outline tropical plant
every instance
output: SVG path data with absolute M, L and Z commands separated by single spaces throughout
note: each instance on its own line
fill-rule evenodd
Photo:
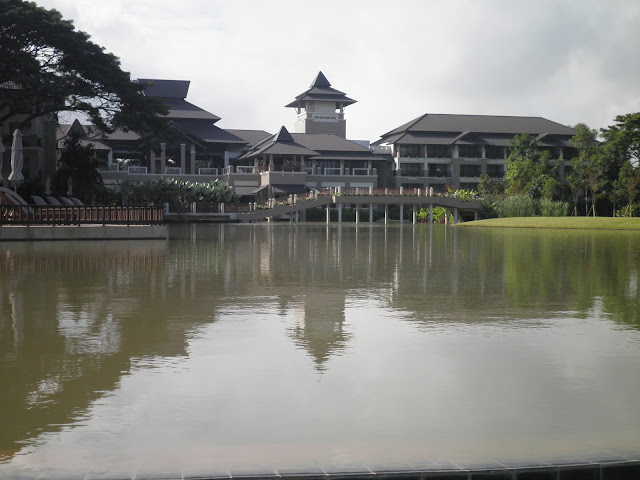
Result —
M 550 155 L 548 151 L 540 149 L 539 143 L 533 136 L 523 133 L 516 136 L 510 144 L 510 152 L 507 162 L 507 171 L 505 175 L 505 180 L 507 184 L 507 195 L 519 195 L 526 194 L 533 198 L 541 198 L 545 183 L 556 176 L 556 168 L 549 163 Z
M 99 169 L 103 167 L 105 163 L 98 159 L 92 144 L 83 144 L 77 132 L 71 132 L 64 141 L 64 147 L 58 161 L 58 166 L 54 182 L 57 194 L 64 194 L 68 191 L 70 179 L 73 194 L 87 204 L 93 203 L 99 188 L 104 184 Z

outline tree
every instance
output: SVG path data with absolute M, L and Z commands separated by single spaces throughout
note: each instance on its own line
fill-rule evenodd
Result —
M 58 11 L 45 9 L 32 2 L 17 0 L 0 0 L 0 126 L 16 113 L 28 113 L 22 123 L 27 123 L 33 118 L 63 111 L 82 112 L 102 131 L 110 132 L 117 128 L 130 129 L 156 136 L 166 127 L 166 120 L 162 117 L 168 113 L 167 107 L 157 100 L 143 95 L 144 85 L 132 80 L 129 74 L 121 69 L 119 59 L 91 41 L 89 35 L 75 29 L 71 21 L 64 20 Z
M 83 144 L 79 136 L 76 132 L 72 132 L 64 141 L 64 148 L 58 161 L 58 167 L 56 175 L 56 187 L 59 192 L 63 192 L 67 190 L 67 186 L 69 179 L 71 179 L 74 195 L 81 199 L 84 203 L 88 204 L 92 203 L 95 199 L 98 189 L 104 184 L 99 169 L 105 166 L 98 159 L 92 144 Z
M 576 134 L 572 137 L 571 142 L 578 152 L 578 155 L 571 159 L 572 172 L 569 176 L 568 182 L 571 187 L 575 202 L 574 213 L 577 214 L 577 196 L 574 194 L 583 190 L 585 198 L 585 212 L 587 216 L 591 212 L 596 217 L 596 200 L 603 182 L 603 165 L 605 158 L 601 153 L 600 145 L 597 139 L 599 133 L 594 129 L 590 129 L 585 123 L 579 123 L 574 127 Z M 588 200 L 586 196 L 590 192 L 591 204 L 591 209 L 587 211 Z
M 628 202 L 628 207 L 627 212 L 629 217 L 633 216 L 633 203 L 638 193 L 638 186 L 640 183 L 640 168 L 632 166 L 631 161 L 626 160 L 621 169 L 620 169 L 617 187 L 620 195 L 625 196 Z
M 616 116 L 614 125 L 600 131 L 605 141 L 603 154 L 606 159 L 605 170 L 606 188 L 613 203 L 613 211 L 615 215 L 616 202 L 624 198 L 629 199 L 627 188 L 620 183 L 624 179 L 631 180 L 633 171 L 638 168 L 640 157 L 640 112 Z M 625 172 L 621 171 L 625 167 Z
M 505 180 L 507 184 L 507 194 L 512 195 L 526 194 L 534 198 L 539 198 L 545 189 L 545 183 L 549 184 L 546 191 L 550 191 L 550 179 L 555 179 L 554 167 L 549 163 L 550 157 L 549 152 L 540 150 L 540 145 L 533 136 L 523 133 L 516 136 L 510 144 L 510 153 L 507 159 L 507 171 L 505 175 Z

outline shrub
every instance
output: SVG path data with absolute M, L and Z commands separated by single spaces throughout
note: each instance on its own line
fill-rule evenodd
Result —
M 539 201 L 539 211 L 541 216 L 550 217 L 559 217 L 568 215 L 570 207 L 568 202 L 552 201 L 544 198 Z
M 536 205 L 534 200 L 528 195 L 516 195 L 512 196 L 509 196 L 496 203 L 496 210 L 500 218 L 513 217 L 527 217 L 535 215 L 536 211 Z
M 445 219 L 445 207 L 433 207 L 433 223 L 444 223 Z M 419 221 L 424 222 L 429 222 L 429 209 L 420 209 L 417 215 Z

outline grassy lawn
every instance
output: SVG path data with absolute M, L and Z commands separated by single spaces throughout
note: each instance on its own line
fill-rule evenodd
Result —
M 538 228 L 561 229 L 588 229 L 611 230 L 640 230 L 640 218 L 588 217 L 515 217 L 511 218 L 502 218 L 481 220 L 468 222 L 457 224 L 457 226 L 464 227 L 492 227 L 515 228 Z

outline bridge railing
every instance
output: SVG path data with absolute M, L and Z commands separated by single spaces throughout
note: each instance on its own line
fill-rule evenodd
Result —
M 41 205 L 0 205 L 0 226 L 7 225 L 74 225 L 91 224 L 114 225 L 156 225 L 164 223 L 164 213 L 162 207 L 142 206 L 63 206 Z

